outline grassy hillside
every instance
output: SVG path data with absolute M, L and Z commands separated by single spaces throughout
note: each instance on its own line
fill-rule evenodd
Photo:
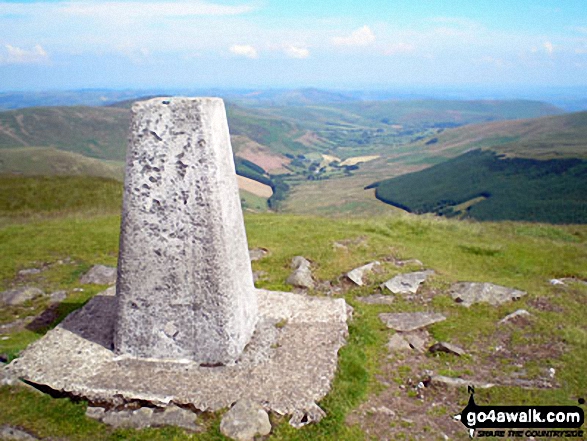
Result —
M 122 180 L 124 171 L 124 162 L 99 160 L 94 158 L 90 158 L 77 153 L 59 150 L 52 147 L 25 147 L 10 149 L 0 149 L 0 174 L 39 175 L 51 176 L 56 175 L 73 175 L 101 177 Z
M 79 153 L 85 156 L 96 158 L 122 161 L 125 157 L 129 120 L 129 111 L 122 109 L 98 107 L 39 107 L 0 112 L 0 148 L 12 148 L 22 146 L 34 146 L 41 147 L 50 146 L 63 150 Z
M 468 440 L 466 429 L 450 416 L 460 412 L 468 400 L 466 390 L 432 386 L 420 389 L 415 386 L 430 373 L 499 384 L 495 388 L 477 391 L 478 404 L 575 405 L 586 391 L 587 333 L 583 308 L 587 287 L 579 283 L 553 287 L 548 281 L 555 276 L 587 279 L 587 227 L 515 223 L 476 223 L 406 215 L 343 220 L 274 214 L 245 215 L 249 246 L 269 249 L 268 257 L 253 263 L 253 270 L 265 272 L 258 286 L 274 290 L 291 290 L 285 283 L 292 257 L 301 254 L 311 260 L 315 278 L 340 289 L 328 295 L 344 298 L 354 308 L 347 344 L 340 352 L 338 368 L 332 390 L 320 404 L 328 416 L 318 424 L 295 430 L 288 426 L 287 419 L 273 414 L 271 440 L 344 440 L 422 438 Z M 14 215 L 0 226 L 0 289 L 28 284 L 42 288 L 45 292 L 66 291 L 67 300 L 51 307 L 45 297 L 24 304 L 0 309 L 0 324 L 12 324 L 1 331 L 0 353 L 12 358 L 104 287 L 79 284 L 79 277 L 94 264 L 116 265 L 120 216 L 101 211 L 99 202 L 91 213 L 85 203 L 115 200 L 108 187 L 88 178 L 87 186 L 78 178 L 56 178 L 54 187 L 41 183 L 48 206 L 31 208 L 37 215 L 22 222 L 18 205 L 3 208 Z M 198 417 L 204 431 L 193 435 L 174 428 L 136 430 L 111 428 L 83 416 L 88 403 L 40 394 L 22 386 L 0 386 L 0 425 L 16 426 L 42 439 L 79 440 L 220 440 L 219 425 L 222 412 Z M 380 312 L 436 311 L 444 314 L 448 320 L 428 327 L 432 340 L 448 341 L 466 349 L 466 357 L 409 353 L 390 356 L 385 344 L 393 333 L 377 318 Z M 423 285 L 419 294 L 410 299 L 397 296 L 391 305 L 370 305 L 359 302 L 358 297 L 379 292 L 380 283 L 399 273 L 418 268 L 394 266 L 395 259 L 418 259 L 437 274 Z M 451 300 L 447 288 L 454 282 L 466 280 L 492 282 L 528 291 L 521 300 L 498 307 L 476 305 L 466 309 Z M 382 272 L 371 276 L 364 287 L 347 286 L 339 277 L 348 270 L 374 260 L 382 261 Z M 533 314 L 524 324 L 496 325 L 503 317 L 521 307 Z M 21 184 L 0 182 L 0 193 L 33 194 L 13 186 Z M 42 268 L 42 273 L 25 276 L 18 274 L 19 269 Z M 394 411 L 390 416 L 378 413 L 382 405 Z M 547 377 L 553 386 L 532 386 Z M 51 212 L 65 203 L 71 210 Z M 309 295 L 326 295 L 321 287 Z M 56 200 L 69 193 L 71 201 Z M 22 186 L 31 187 L 23 177 Z
M 538 159 L 549 159 L 570 157 L 587 158 L 587 112 L 576 113 L 517 121 L 507 121 L 485 124 L 473 125 L 447 130 L 420 143 L 419 147 L 425 150 L 431 155 L 441 155 L 447 157 L 453 157 L 468 150 L 476 148 L 487 148 L 511 156 Z
M 519 220 L 558 223 L 587 223 L 587 161 L 576 159 L 536 160 L 523 158 L 504 158 L 491 151 L 475 150 L 421 171 L 382 181 L 376 184 L 376 197 L 385 202 L 408 211 L 418 213 L 430 212 L 450 216 L 466 216 L 481 220 Z

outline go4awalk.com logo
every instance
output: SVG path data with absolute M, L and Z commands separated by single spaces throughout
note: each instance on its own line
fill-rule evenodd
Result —
M 460 414 L 454 416 L 454 419 L 459 420 L 468 428 L 470 437 L 506 437 L 511 438 L 520 437 L 527 438 L 531 437 L 538 438 L 584 438 L 584 431 L 580 429 L 584 422 L 584 412 L 582 408 L 577 406 L 480 406 L 475 403 L 474 396 L 474 389 L 469 387 L 470 398 L 467 405 Z M 584 400 L 580 398 L 579 403 L 584 404 Z

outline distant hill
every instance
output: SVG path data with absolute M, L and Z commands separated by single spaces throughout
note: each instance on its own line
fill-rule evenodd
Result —
M 32 146 L 43 147 L 52 147 L 81 154 L 88 157 L 122 161 L 125 157 L 127 138 L 130 116 L 128 110 L 124 109 L 99 107 L 36 107 L 0 112 L 0 148 L 28 147 Z
M 0 149 L 0 174 L 7 174 L 31 176 L 52 176 L 56 175 L 79 176 L 88 176 L 115 179 L 120 181 L 123 179 L 124 167 L 124 162 L 106 161 L 87 157 L 80 154 L 56 149 L 52 147 L 25 147 L 12 149 Z
M 497 122 L 486 124 L 471 125 L 445 131 L 420 143 L 429 153 L 452 157 L 468 150 L 478 148 L 487 148 L 511 156 L 539 159 L 545 159 L 574 157 L 587 158 L 587 112 L 576 113 L 522 120 Z
M 448 216 L 470 217 L 482 220 L 522 220 L 558 223 L 587 223 L 587 112 L 569 114 L 522 120 L 473 125 L 447 130 L 412 146 L 414 157 L 420 151 L 421 163 L 437 164 L 423 170 L 378 182 L 367 187 L 376 189 L 376 197 L 384 202 L 415 213 L 430 212 Z

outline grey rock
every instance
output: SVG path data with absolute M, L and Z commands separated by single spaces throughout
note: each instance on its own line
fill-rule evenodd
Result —
M 115 267 L 111 267 L 102 265 L 95 265 L 80 278 L 80 283 L 85 284 L 112 285 L 116 283 L 117 275 L 117 270 Z
M 425 271 L 421 271 L 397 275 L 383 284 L 383 287 L 386 288 L 395 294 L 415 294 L 419 288 L 419 286 L 431 275 L 435 272 L 431 270 L 427 270 Z
M 407 351 L 411 350 L 410 344 L 406 341 L 402 335 L 395 333 L 390 338 L 386 346 L 390 352 L 396 352 Z
M 116 353 L 148 358 L 171 359 L 187 359 L 209 365 L 234 363 L 250 340 L 258 318 L 256 297 L 224 102 L 218 98 L 195 98 L 175 97 L 170 99 L 157 98 L 135 103 L 132 108 L 130 136 L 126 167 L 117 288 L 118 312 L 114 342 Z M 167 332 L 172 326 L 177 332 Z
M 256 248 L 254 249 L 250 249 L 249 252 L 250 260 L 252 261 L 256 261 L 260 260 L 265 257 L 268 253 L 268 250 L 264 248 Z
M 421 353 L 425 352 L 425 347 L 429 336 L 427 332 L 423 332 L 420 334 L 415 332 L 403 333 L 404 338 L 407 342 L 411 348 Z
M 385 323 L 387 327 L 402 332 L 406 332 L 411 331 L 425 327 L 434 323 L 442 321 L 447 318 L 441 314 L 437 313 L 416 312 L 414 313 L 383 313 L 379 314 L 380 319 Z
M 431 384 L 452 387 L 465 387 L 472 386 L 476 388 L 485 389 L 495 386 L 494 384 L 490 383 L 479 382 L 474 380 L 467 380 L 460 378 L 455 378 L 437 375 L 431 377 Z
M 220 430 L 222 434 L 234 440 L 241 441 L 252 441 L 256 435 L 268 435 L 271 430 L 271 426 L 267 412 L 258 404 L 250 400 L 243 399 L 236 402 L 235 404 L 223 417 L 220 424 Z
M 559 279 L 552 279 L 548 282 L 552 285 L 565 285 L 565 282 L 563 280 Z
M 293 270 L 294 270 L 287 279 L 286 283 L 290 285 L 302 288 L 313 289 L 315 285 L 312 276 L 311 269 L 311 265 L 308 260 L 301 256 L 296 256 L 292 259 L 291 266 Z
M 380 294 L 374 294 L 369 296 L 361 297 L 357 297 L 357 300 L 363 303 L 368 304 L 389 304 L 393 303 L 394 299 L 392 296 Z
M 532 316 L 527 310 L 523 309 L 519 309 L 513 312 L 514 313 L 509 314 L 497 323 L 501 325 L 505 324 L 518 321 L 523 318 L 528 318 Z
M 19 288 L 11 289 L 0 293 L 0 303 L 2 303 L 11 306 L 21 305 L 27 301 L 32 300 L 36 298 L 45 294 L 42 290 L 34 287 L 21 287 Z
M 394 417 L 396 414 L 394 411 L 385 406 L 380 406 L 376 407 L 372 407 L 370 410 L 374 413 L 379 413 L 390 417 Z
M 429 348 L 429 352 L 433 353 L 442 352 L 459 356 L 463 356 L 466 355 L 466 351 L 462 348 L 456 345 L 446 342 L 437 342 Z
M 18 273 L 19 276 L 25 276 L 38 274 L 42 272 L 42 270 L 38 268 L 30 268 L 32 269 L 27 269 L 19 270 Z
M 66 299 L 67 295 L 67 291 L 57 291 L 52 293 L 51 293 L 49 297 L 51 303 L 58 303 L 62 302 Z
M 258 271 L 254 271 L 253 274 L 253 278 L 254 282 L 256 282 L 265 279 L 267 275 L 267 272 L 260 270 Z
M 4 426 L 0 426 L 0 439 L 8 441 L 34 441 L 39 439 L 20 429 L 6 425 L 2 425 Z
M 293 427 L 298 429 L 304 426 L 312 423 L 316 423 L 323 419 L 327 415 L 317 404 L 313 403 L 312 404 L 303 409 L 297 410 L 292 416 L 289 421 L 289 424 Z
M 464 306 L 469 307 L 473 304 L 483 302 L 488 303 L 494 306 L 497 306 L 510 301 L 519 299 L 526 294 L 526 292 L 489 283 L 465 282 L 461 282 L 453 285 L 450 289 L 450 293 L 453 299 Z
M 381 265 L 379 261 L 375 261 L 354 269 L 347 273 L 346 276 L 349 279 L 354 283 L 359 286 L 363 286 L 364 283 L 363 278 L 367 273 L 371 273 L 373 271 Z
M 128 428 L 141 429 L 149 427 L 175 426 L 194 431 L 200 431 L 201 427 L 196 422 L 197 416 L 193 412 L 176 406 L 172 405 L 163 409 L 146 407 L 142 407 L 134 410 L 117 410 L 113 409 L 107 410 L 101 407 L 97 407 L 89 406 L 86 411 L 86 416 L 90 418 L 98 420 L 115 428 Z
M 423 266 L 423 264 L 420 260 L 416 259 L 409 259 L 407 260 L 395 260 L 394 263 L 396 266 L 400 267 L 409 266 L 407 265 Z

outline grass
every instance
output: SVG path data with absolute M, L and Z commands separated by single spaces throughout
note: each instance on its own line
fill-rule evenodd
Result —
M 372 278 L 367 286 L 346 291 L 343 296 L 355 310 L 349 326 L 348 344 L 340 351 L 339 368 L 331 391 L 320 404 L 328 416 L 318 424 L 295 430 L 288 425 L 286 418 L 273 416 L 272 439 L 284 440 L 335 439 L 356 440 L 366 438 L 360 427 L 346 425 L 347 416 L 369 397 L 378 394 L 382 386 L 376 379 L 385 363 L 385 343 L 390 333 L 378 319 L 378 313 L 419 310 L 422 306 L 400 299 L 391 305 L 366 305 L 356 301 L 356 297 L 373 293 L 380 282 L 401 270 L 386 262 L 385 257 L 416 258 L 437 272 L 427 288 L 439 291 L 429 306 L 449 317 L 429 330 L 437 340 L 456 341 L 467 347 L 482 344 L 490 345 L 497 321 L 517 308 L 524 307 L 537 317 L 532 331 L 537 342 L 560 337 L 568 348 L 559 359 L 550 360 L 559 372 L 560 389 L 538 391 L 503 386 L 481 394 L 479 401 L 503 404 L 568 404 L 570 399 L 584 394 L 587 341 L 583 306 L 587 289 L 579 285 L 564 289 L 551 286 L 547 281 L 554 277 L 587 278 L 587 226 L 559 226 L 509 222 L 485 224 L 408 215 L 339 219 L 266 213 L 245 215 L 249 246 L 267 248 L 270 254 L 253 264 L 253 269 L 267 272 L 259 287 L 276 290 L 290 290 L 284 282 L 291 270 L 289 264 L 293 256 L 302 255 L 313 261 L 315 278 L 334 282 L 350 269 L 374 260 L 382 261 L 385 272 Z M 6 216 L 0 232 L 0 287 L 30 283 L 47 291 L 64 290 L 69 294 L 51 323 L 34 331 L 23 329 L 7 334 L 9 340 L 0 340 L 0 352 L 12 357 L 103 288 L 97 287 L 79 292 L 79 276 L 96 263 L 114 265 L 116 261 L 120 218 L 117 214 L 97 214 L 80 202 L 65 210 L 54 211 L 55 205 L 40 209 L 34 217 Z M 0 392 L 0 424 L 16 425 L 38 436 L 72 440 L 92 438 L 98 440 L 141 439 L 210 440 L 223 439 L 218 430 L 220 414 L 210 415 L 206 418 L 207 432 L 190 436 L 179 429 L 115 430 L 84 417 L 85 403 L 53 398 L 19 387 L 1 387 Z M 525 290 L 529 295 L 516 304 L 507 304 L 497 308 L 481 305 L 465 308 L 455 304 L 445 292 L 452 282 L 465 281 L 488 281 Z M 47 307 L 46 300 L 39 299 L 18 307 L 3 308 L 0 323 L 10 322 L 16 317 L 36 316 Z M 467 357 L 447 366 L 451 357 L 429 358 L 430 368 L 447 373 L 475 372 L 472 358 Z M 561 309 L 554 311 L 541 311 L 532 307 L 532 301 L 542 297 Z M 43 268 L 42 272 L 24 279 L 16 274 L 22 268 Z M 77 180 L 60 181 L 64 188 L 79 187 Z M 415 366 L 412 372 L 400 372 L 398 378 L 417 374 Z M 543 363 L 539 360 L 531 369 L 539 371 Z M 334 247 L 334 242 L 345 242 L 347 248 Z M 515 341 L 521 344 L 527 339 L 521 334 Z M 23 214 L 16 204 L 8 209 Z

